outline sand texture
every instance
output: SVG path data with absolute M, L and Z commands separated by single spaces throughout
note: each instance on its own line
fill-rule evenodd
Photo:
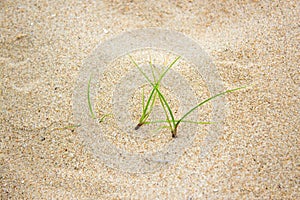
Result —
M 0 1 L 0 169 L 0 199 L 300 199 L 300 114 L 300 50 L 300 1 L 262 1 L 258 0 L 236 1 L 199 1 L 195 0 L 173 1 L 127 1 L 115 0 L 65 1 Z M 218 74 L 218 80 L 213 84 L 208 77 L 214 77 L 214 71 L 201 71 L 188 57 L 183 57 L 166 77 L 161 88 L 176 113 L 176 118 L 184 113 L 185 108 L 210 96 L 222 86 L 224 90 L 246 85 L 246 89 L 227 94 L 216 105 L 222 105 L 222 117 L 214 118 L 215 103 L 209 103 L 190 118 L 204 121 L 223 119 L 218 123 L 222 129 L 212 129 L 215 125 L 190 125 L 186 123 L 180 124 L 178 139 L 172 139 L 169 130 L 155 131 L 153 125 L 143 127 L 137 132 L 130 128 L 139 118 L 143 91 L 148 94 L 152 89 L 134 67 L 127 55 L 112 60 L 105 69 L 97 65 L 103 61 L 97 55 L 101 53 L 101 44 L 125 33 L 147 28 L 157 28 L 177 32 L 197 43 L 204 50 L 198 54 L 207 55 Z M 146 49 L 132 52 L 132 56 L 144 67 L 151 58 L 158 69 L 176 58 L 177 53 L 154 49 Z M 91 118 L 86 96 L 88 81 L 91 74 L 93 106 L 96 117 L 111 114 L 101 123 Z M 154 107 L 155 115 L 150 116 L 151 120 L 161 119 L 164 115 L 158 102 Z M 103 145 L 102 140 L 125 151 L 120 152 Z M 169 153 L 158 153 L 166 144 L 170 144 Z M 216 135 L 211 135 L 211 130 L 218 130 Z M 136 86 L 132 79 L 142 84 Z M 112 45 L 116 52 L 120 49 Z M 124 90 L 130 91 L 125 95 Z

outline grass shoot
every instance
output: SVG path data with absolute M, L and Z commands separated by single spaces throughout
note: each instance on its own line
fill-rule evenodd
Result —
M 90 78 L 88 82 L 87 96 L 88 104 L 90 115 L 92 119 L 97 119 L 97 118 L 93 111 L 92 106 L 90 95 L 90 91 L 92 76 L 90 76 Z M 103 122 L 106 117 L 111 116 L 113 115 L 111 114 L 106 114 L 104 115 L 100 118 L 98 120 L 99 123 Z
M 96 118 L 92 108 L 91 100 L 90 95 L 90 90 L 91 84 L 92 76 L 90 76 L 90 79 L 89 79 L 87 92 L 88 104 L 91 117 L 94 119 Z
M 151 60 L 150 61 L 149 63 L 152 71 L 153 81 L 153 83 L 150 79 L 144 72 L 141 68 L 129 54 L 129 56 L 130 58 L 133 63 L 143 75 L 147 80 L 149 82 L 154 86 L 147 100 L 146 105 L 145 104 L 144 90 L 143 88 L 142 99 L 142 114 L 139 120 L 139 122 L 137 126 L 136 125 L 135 130 L 138 130 L 147 120 L 149 116 L 152 111 L 157 95 L 157 91 L 155 88 L 155 87 L 159 88 L 160 84 L 161 81 L 166 74 L 179 59 L 180 57 L 179 55 L 167 68 L 163 73 L 161 73 L 158 79 L 156 78 L 154 70 L 154 67 Z M 160 97 L 159 97 L 160 99 L 162 98 Z
M 177 137 L 177 131 L 178 127 L 181 122 L 201 124 L 212 124 L 212 122 L 195 122 L 187 120 L 186 122 L 185 118 L 198 108 L 208 102 L 218 97 L 241 89 L 246 88 L 246 86 L 240 87 L 222 92 L 211 97 L 201 102 L 191 109 L 178 120 L 175 119 L 174 116 L 172 109 L 171 109 L 169 104 L 162 93 L 161 92 L 159 88 L 161 80 L 169 70 L 177 61 L 180 57 L 177 57 L 169 66 L 160 76 L 158 80 L 154 79 L 153 83 L 150 79 L 141 68 L 134 60 L 130 55 L 130 57 L 133 63 L 138 69 L 148 82 L 153 88 L 147 101 L 147 103 L 145 107 L 143 103 L 143 111 L 139 123 L 135 129 L 137 130 L 138 128 L 144 124 L 157 123 L 166 123 L 169 125 L 167 126 L 162 126 L 164 127 L 168 127 L 171 131 L 172 137 L 175 138 Z M 153 94 L 157 94 L 159 98 L 160 102 L 165 114 L 166 118 L 166 120 L 162 120 L 154 121 L 151 122 L 147 121 L 148 117 L 152 110 L 153 105 L 156 98 L 157 97 Z M 152 63 L 151 62 L 150 66 L 152 67 Z M 144 103 L 144 98 L 143 96 L 143 101 Z M 152 102 L 151 104 L 149 103 Z M 150 107 L 148 106 L 151 105 Z M 144 95 L 144 91 L 143 94 Z

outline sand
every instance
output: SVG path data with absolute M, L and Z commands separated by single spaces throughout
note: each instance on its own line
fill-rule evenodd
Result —
M 296 199 L 300 197 L 299 136 L 299 97 L 300 74 L 299 65 L 299 3 L 295 1 L 282 2 L 278 1 L 214 1 L 189 1 L 180 2 L 160 1 L 70 1 L 63 3 L 56 1 L 1 1 L 0 6 L 1 10 L 0 61 L 0 110 L 0 171 L 1 199 Z M 159 163 L 152 172 L 134 173 L 109 164 L 88 145 L 82 133 L 82 127 L 75 127 L 79 122 L 74 113 L 74 94 L 77 90 L 78 78 L 90 57 L 99 44 L 130 31 L 134 31 L 142 28 L 159 28 L 179 32 L 195 41 L 206 53 L 214 64 L 220 76 L 224 89 L 229 89 L 243 85 L 250 85 L 246 89 L 228 94 L 223 98 L 226 103 L 226 117 L 222 123 L 222 128 L 212 147 L 205 156 L 201 154 L 206 143 L 205 139 L 210 129 L 210 125 L 199 125 L 195 127 L 199 132 L 174 161 Z M 111 135 L 107 133 L 119 125 L 113 124 L 118 119 L 112 118 L 99 126 L 106 132 L 109 141 L 131 152 L 136 151 L 140 153 L 162 148 L 164 144 L 172 141 L 167 132 L 163 135 L 153 135 L 154 139 L 148 137 L 149 143 L 131 143 L 121 134 Z M 184 68 L 174 68 L 185 77 L 194 77 L 188 83 L 193 88 L 202 88 L 204 92 L 195 92 L 195 98 L 201 101 L 201 95 L 208 96 L 209 89 L 205 85 L 205 78 L 188 66 Z M 132 118 L 137 118 L 138 104 L 134 100 L 130 105 L 133 112 Z M 109 84 L 103 87 L 106 95 L 95 97 L 104 100 L 110 96 Z M 174 97 L 172 101 L 175 107 L 180 107 L 180 98 Z M 95 112 L 105 110 L 100 103 L 95 103 Z M 108 100 L 107 113 L 113 107 Z M 172 96 L 172 92 L 165 88 L 167 96 Z M 142 90 L 136 90 L 135 96 L 139 96 Z M 110 79 L 108 70 L 104 77 Z M 210 113 L 210 105 L 206 109 Z M 209 113 L 206 119 L 211 119 Z

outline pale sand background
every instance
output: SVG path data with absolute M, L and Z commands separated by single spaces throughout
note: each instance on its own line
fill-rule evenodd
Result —
M 1 199 L 129 199 L 130 195 L 134 199 L 235 199 L 296 199 L 300 197 L 299 186 L 300 175 L 299 148 L 299 87 L 300 83 L 299 70 L 300 9 L 298 1 L 244 1 L 237 3 L 233 1 L 182 1 L 177 3 L 168 1 L 82 1 L 70 1 L 63 3 L 56 1 L 24 1 L 0 1 L 1 16 L 0 55 L 1 70 L 0 161 L 1 167 L 0 171 Z M 62 130 L 61 128 L 73 123 L 72 108 L 72 93 L 82 62 L 95 48 L 99 42 L 104 41 L 125 31 L 148 27 L 160 27 L 178 31 L 196 40 L 211 57 L 218 68 L 226 88 L 244 84 L 255 83 L 252 89 L 229 94 L 225 97 L 230 103 L 230 112 L 225 123 L 225 129 L 218 144 L 207 158 L 201 160 L 197 155 L 198 150 L 197 138 L 175 165 L 170 165 L 160 171 L 148 174 L 128 174 L 109 168 L 97 161 L 85 147 L 76 130 Z

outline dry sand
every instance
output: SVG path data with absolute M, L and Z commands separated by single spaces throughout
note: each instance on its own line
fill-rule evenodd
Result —
M 300 199 L 299 129 L 300 131 L 299 100 L 300 71 L 299 66 L 300 14 L 299 2 L 293 1 L 217 1 L 182 1 L 178 2 L 162 1 L 68 1 L 64 3 L 57 1 L 23 1 L 0 1 L 1 14 L 0 89 L 1 110 L 0 121 L 0 183 L 1 199 Z M 149 27 L 158 27 L 180 32 L 195 40 L 211 58 L 219 72 L 225 88 L 232 88 L 240 85 L 253 84 L 252 88 L 229 94 L 225 97 L 230 108 L 224 124 L 224 129 L 215 148 L 205 157 L 199 157 L 199 153 L 202 136 L 198 135 L 177 161 L 154 172 L 141 174 L 127 173 L 107 166 L 98 160 L 85 144 L 76 128 L 63 128 L 74 124 L 72 97 L 83 60 L 87 58 L 99 43 L 107 40 L 127 31 Z

